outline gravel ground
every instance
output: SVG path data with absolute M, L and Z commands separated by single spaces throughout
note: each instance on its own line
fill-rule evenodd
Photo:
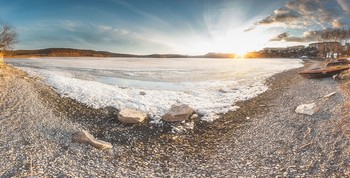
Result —
M 348 106 L 346 105 L 348 84 L 330 79 L 322 79 L 308 80 L 301 77 L 296 73 L 300 69 L 287 71 L 270 78 L 267 84 L 271 87 L 268 91 L 251 100 L 237 103 L 241 107 L 236 111 L 225 114 L 221 119 L 209 124 L 196 119 L 175 125 L 182 128 L 193 124 L 195 129 L 188 129 L 181 133 L 172 133 L 173 124 L 153 125 L 149 124 L 127 125 L 117 122 L 115 117 L 118 110 L 114 108 L 93 109 L 80 104 L 68 98 L 60 97 L 49 87 L 41 83 L 38 79 L 28 78 L 26 74 L 9 66 L 0 65 L 0 176 L 5 177 L 23 177 L 34 175 L 41 177 L 240 177 L 345 177 L 350 175 L 350 165 L 348 130 L 344 125 L 349 122 Z M 96 137 L 112 143 L 113 149 L 105 151 L 98 150 L 89 146 L 71 142 L 71 135 L 80 129 L 86 129 Z M 300 115 L 293 112 L 297 105 L 316 102 L 320 110 L 313 116 Z M 323 96 L 336 91 L 336 96 L 324 100 Z M 306 66 L 315 66 L 315 62 Z

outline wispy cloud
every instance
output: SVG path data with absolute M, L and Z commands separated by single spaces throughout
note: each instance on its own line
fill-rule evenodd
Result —
M 338 3 L 347 15 L 350 15 L 350 1 L 348 0 L 337 0 Z
M 165 26 L 169 25 L 167 21 L 158 16 L 144 10 L 140 9 L 136 7 L 132 4 L 124 0 L 108 0 L 112 2 L 123 6 L 132 12 L 137 14 L 141 16 L 146 19 L 147 19 L 148 22 L 151 23 L 157 24 L 161 26 Z
M 139 34 L 131 32 L 128 30 L 119 28 L 115 28 L 111 26 L 101 25 L 93 25 L 96 29 L 99 32 L 103 33 L 107 36 L 114 37 L 123 37 L 128 36 L 126 37 L 131 37 L 135 38 L 140 36 Z
M 77 24 L 69 20 L 62 20 L 64 21 L 60 21 L 59 23 L 61 27 L 66 29 L 70 31 L 75 31 L 75 29 L 77 26 Z

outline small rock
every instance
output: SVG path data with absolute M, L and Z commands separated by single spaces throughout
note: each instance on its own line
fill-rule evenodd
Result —
M 178 134 L 184 133 L 188 130 L 183 126 L 174 126 L 176 127 L 172 127 L 171 133 Z
M 316 103 L 313 103 L 309 104 L 303 104 L 298 106 L 295 110 L 295 112 L 301 114 L 310 115 L 310 116 L 317 112 L 318 108 L 317 109 Z
M 193 114 L 191 117 L 191 119 L 195 119 L 199 117 L 198 114 Z
M 188 122 L 190 123 L 185 123 L 181 125 L 174 126 L 172 127 L 172 131 L 170 132 L 175 133 L 180 133 L 178 134 L 184 133 L 190 130 L 193 130 L 194 128 L 194 124 L 195 126 L 194 122 Z
M 187 120 L 191 115 L 193 112 L 194 114 L 194 110 L 187 105 L 183 104 L 181 105 L 172 105 L 170 109 L 162 118 L 164 120 L 170 122 L 175 122 Z
M 193 130 L 195 125 L 194 122 L 188 122 L 190 123 L 185 123 L 184 126 L 186 129 L 190 129 Z
M 337 75 L 333 75 L 332 78 L 334 80 L 340 79 L 339 76 L 339 74 L 335 74 Z
M 226 93 L 228 92 L 222 89 L 217 90 L 222 93 Z
M 141 111 L 140 111 L 133 109 L 125 108 L 127 109 L 122 109 L 118 114 L 118 120 L 124 123 L 128 123 L 132 124 L 139 123 L 143 122 L 146 118 L 147 116 L 147 114 Z
M 142 91 L 141 90 L 139 94 L 143 96 L 144 95 L 146 95 L 146 92 Z
M 86 131 L 84 130 L 80 131 L 79 131 L 73 134 L 72 139 L 74 142 L 81 143 L 89 144 L 94 147 L 100 149 L 104 150 L 105 149 L 111 148 L 113 147 L 112 144 L 111 144 L 107 142 L 95 139 L 93 136 Z
M 329 98 L 335 95 L 336 93 L 337 92 L 334 92 L 330 93 L 324 96 L 324 98 Z

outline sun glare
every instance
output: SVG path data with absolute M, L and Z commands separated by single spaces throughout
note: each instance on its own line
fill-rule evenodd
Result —
M 187 42 L 185 46 L 184 43 L 179 43 L 172 45 L 176 51 L 183 52 L 191 54 L 205 54 L 209 52 L 234 54 L 239 57 L 244 57 L 248 53 L 263 48 L 264 44 L 270 39 L 270 35 L 265 32 L 258 31 L 250 32 L 244 32 L 243 27 L 238 29 L 233 29 L 228 32 L 224 33 L 218 33 L 208 39 L 192 38 L 191 41 L 186 40 Z
M 257 28 L 253 30 L 249 31 L 244 31 L 249 28 L 253 22 L 247 21 L 243 21 L 242 14 L 236 11 L 230 11 L 229 13 L 223 14 L 218 18 L 214 18 L 217 20 L 210 19 L 206 21 L 207 33 L 203 34 L 197 33 L 193 33 L 187 36 L 182 36 L 166 44 L 177 52 L 181 53 L 194 54 L 198 55 L 203 54 L 210 53 L 208 52 L 218 53 L 235 54 L 236 56 L 243 57 L 246 53 L 251 52 L 262 49 L 266 44 L 273 36 L 270 32 L 263 28 Z
M 244 58 L 247 53 L 248 52 L 238 52 L 234 53 L 236 54 L 235 58 Z

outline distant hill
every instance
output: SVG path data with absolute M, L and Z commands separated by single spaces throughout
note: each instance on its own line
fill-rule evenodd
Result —
M 98 51 L 81 49 L 63 48 L 49 48 L 45 49 L 29 50 L 24 50 L 6 51 L 5 53 L 5 57 L 10 58 L 19 58 L 42 57 L 125 57 L 156 58 L 233 58 L 237 55 L 233 54 L 213 53 L 209 53 L 205 55 L 193 56 L 174 54 L 161 54 L 141 55 L 125 54 L 119 53 L 115 53 L 104 51 Z
M 61 48 L 46 48 L 48 49 L 28 50 L 24 50 L 6 51 L 5 53 L 5 57 L 12 57 L 16 58 L 27 57 L 137 57 L 137 55 L 127 54 L 114 53 L 103 51 L 85 50 L 81 49 Z

